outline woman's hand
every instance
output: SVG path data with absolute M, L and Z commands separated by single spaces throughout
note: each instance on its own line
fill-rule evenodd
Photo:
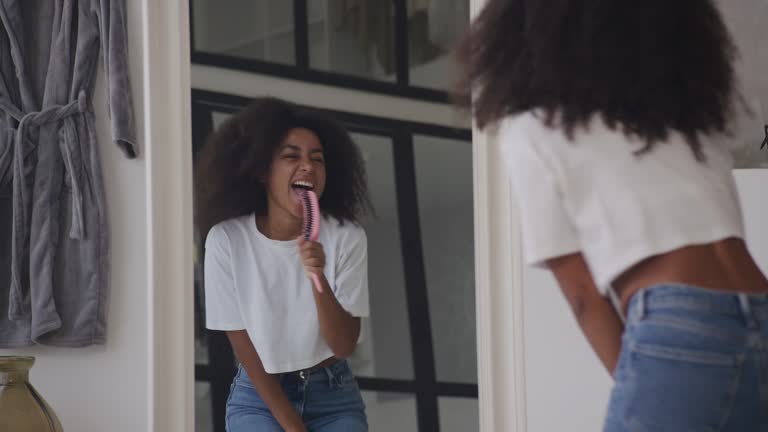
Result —
M 319 277 L 323 275 L 325 264 L 325 255 L 322 244 L 318 242 L 309 241 L 299 238 L 299 243 L 300 255 L 307 275 L 315 274 Z

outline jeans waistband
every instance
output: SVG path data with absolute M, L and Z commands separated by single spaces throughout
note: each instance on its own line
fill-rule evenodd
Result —
M 308 381 L 313 377 L 324 377 L 331 382 L 340 382 L 342 376 L 346 373 L 351 374 L 351 370 L 346 360 L 339 360 L 334 363 L 326 367 L 319 367 L 317 366 L 305 369 L 290 372 L 280 373 L 274 375 L 282 385 L 285 385 L 299 382 L 299 383 Z M 235 381 L 246 382 L 252 384 L 243 365 L 239 364 L 235 377 Z
M 680 284 L 661 284 L 640 290 L 633 296 L 628 306 L 628 316 L 642 319 L 649 310 L 656 310 L 673 309 L 695 311 L 731 316 L 742 316 L 747 324 L 754 325 L 755 321 L 768 319 L 768 294 L 751 294 L 716 290 Z
M 320 375 L 325 376 L 330 379 L 334 379 L 343 374 L 350 371 L 348 364 L 346 360 L 339 360 L 326 367 L 316 366 L 301 370 L 277 374 L 281 382 L 305 381 L 313 376 Z

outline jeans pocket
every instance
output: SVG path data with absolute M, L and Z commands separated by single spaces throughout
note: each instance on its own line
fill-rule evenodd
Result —
M 731 367 L 737 366 L 744 353 L 747 334 L 743 325 L 730 317 L 692 313 L 681 310 L 674 310 L 654 313 L 643 319 L 630 324 L 625 335 L 626 348 L 633 354 L 661 360 L 704 365 Z
M 347 389 L 358 390 L 359 388 L 358 383 L 353 373 L 351 372 L 346 372 L 339 376 L 340 386 L 343 389 Z
M 631 352 L 643 356 L 652 357 L 661 360 L 665 360 L 716 366 L 736 367 L 739 362 L 739 356 L 733 354 L 729 354 L 714 352 L 650 344 L 646 343 L 634 342 L 627 347 Z
M 365 404 L 357 381 L 354 375 L 350 372 L 341 374 L 337 378 L 340 384 L 339 385 L 336 394 L 345 405 L 347 410 L 358 412 L 365 412 Z
M 231 386 L 230 395 L 227 404 L 231 406 L 238 406 L 240 405 L 256 407 L 266 407 L 266 403 L 265 403 L 256 389 L 250 382 L 243 382 L 240 380 L 235 380 Z
M 246 370 L 240 365 L 236 374 L 233 380 L 233 387 L 238 386 L 246 388 L 255 390 L 255 387 L 248 376 Z
M 729 334 L 730 338 L 705 331 L 709 327 L 717 327 L 721 323 L 716 316 L 709 320 L 687 317 L 681 313 L 673 317 L 657 315 L 635 323 L 627 328 L 620 372 L 621 376 L 616 380 L 609 411 L 611 424 L 624 426 L 612 429 L 606 426 L 606 430 L 669 431 L 700 431 L 717 430 L 730 413 L 739 383 L 744 355 L 744 338 L 736 333 Z
M 616 382 L 608 415 L 614 423 L 623 425 L 628 430 L 664 432 L 681 431 L 715 431 L 729 417 L 740 380 L 741 366 L 739 357 L 720 353 L 634 343 L 628 350 L 626 375 L 623 380 Z

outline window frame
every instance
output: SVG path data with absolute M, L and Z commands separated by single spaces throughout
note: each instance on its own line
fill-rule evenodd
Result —
M 307 8 L 307 0 L 293 0 L 294 24 L 294 40 L 295 64 L 284 64 L 223 54 L 201 51 L 195 45 L 194 8 L 194 0 L 189 0 L 189 11 L 191 36 L 190 40 L 191 58 L 192 63 L 202 65 L 262 74 L 300 81 L 333 86 L 438 103 L 449 103 L 451 99 L 449 92 L 411 84 L 410 74 L 407 0 L 381 0 L 393 2 L 395 14 L 394 45 L 395 69 L 396 82 L 388 82 L 341 73 L 314 69 L 310 67 L 309 48 L 309 28 Z

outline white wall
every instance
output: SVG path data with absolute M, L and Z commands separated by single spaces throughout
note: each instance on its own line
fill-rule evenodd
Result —
M 750 145 L 734 152 L 737 168 L 768 168 L 768 150 L 759 148 L 764 136 L 763 124 L 768 124 L 768 51 L 764 46 L 768 39 L 768 35 L 765 30 L 765 24 L 768 20 L 768 1 L 762 0 L 743 0 L 737 1 L 719 0 L 719 5 L 724 19 L 729 27 L 735 44 L 738 50 L 738 60 L 736 64 L 736 71 L 739 78 L 740 89 L 760 121 L 753 123 L 750 127 Z
M 140 141 L 140 157 L 136 160 L 125 159 L 117 147 L 111 143 L 101 64 L 99 76 L 93 102 L 95 108 L 100 151 L 108 201 L 112 240 L 111 295 L 109 308 L 107 341 L 105 345 L 78 349 L 42 347 L 33 347 L 24 349 L 0 350 L 0 355 L 34 355 L 37 361 L 31 372 L 31 381 L 57 412 L 65 431 L 92 432 L 110 431 L 117 432 L 150 431 L 148 397 L 150 391 L 148 351 L 149 316 L 147 281 L 147 183 L 144 157 L 144 143 Z M 126 4 L 128 8 L 129 54 L 138 132 L 137 136 L 143 137 L 144 123 L 141 114 L 143 110 L 142 35 L 142 2 L 128 0 Z
M 189 93 L 189 32 L 186 0 L 126 0 L 129 41 L 129 59 L 140 152 L 139 160 L 126 160 L 111 142 L 106 115 L 103 77 L 99 76 L 94 101 L 102 162 L 108 197 L 112 241 L 111 284 L 107 341 L 105 345 L 78 349 L 38 347 L 0 351 L 0 355 L 19 354 L 36 356 L 38 360 L 30 379 L 58 413 L 65 431 L 91 432 L 114 431 L 188 432 L 193 429 L 192 263 L 190 114 Z

